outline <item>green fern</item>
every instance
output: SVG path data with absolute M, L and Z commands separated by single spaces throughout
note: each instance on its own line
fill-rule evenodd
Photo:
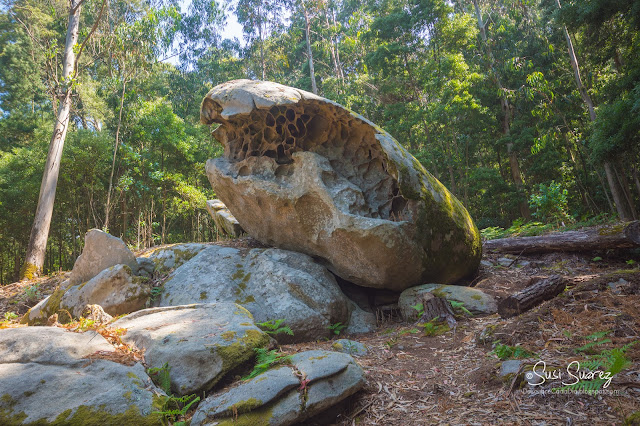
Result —
M 498 342 L 495 342 L 495 346 L 493 352 L 498 358 L 502 360 L 515 359 L 535 357 L 537 356 L 536 354 L 527 350 L 520 346 L 511 346 L 502 344 Z
M 626 358 L 625 354 L 627 350 L 638 342 L 634 341 L 625 345 L 620 348 L 616 348 L 604 350 L 588 359 L 584 361 L 580 362 L 580 370 L 594 371 L 598 370 L 606 372 L 610 378 L 625 369 L 629 365 L 630 361 Z M 581 380 L 574 384 L 553 389 L 555 390 L 564 391 L 577 391 L 592 394 L 600 390 L 610 379 L 604 378 L 596 377 L 591 380 Z M 597 336 L 595 334 L 587 337 L 598 339 L 605 335 Z
M 242 378 L 242 380 L 248 380 L 257 376 L 265 372 L 275 365 L 287 363 L 291 361 L 291 356 L 278 353 L 276 350 L 271 350 L 259 348 L 255 348 L 256 356 L 256 363 L 251 373 L 248 375 Z
M 450 303 L 453 309 L 456 310 L 460 310 L 464 313 L 470 316 L 473 316 L 473 314 L 466 308 L 462 302 L 454 301 L 455 300 L 450 300 Z
M 287 326 L 282 325 L 285 320 L 283 319 L 279 319 L 275 320 L 270 320 L 255 324 L 260 328 L 266 333 L 270 335 L 277 335 L 283 333 L 293 336 L 294 334 L 291 328 Z
M 147 373 L 158 386 L 168 395 L 170 395 L 170 391 L 171 385 L 169 372 L 170 372 L 171 367 L 169 367 L 168 363 L 164 363 L 162 367 L 152 368 L 147 369 Z
M 162 410 L 157 413 L 161 414 L 164 418 L 164 419 L 170 422 L 175 426 L 186 425 L 185 421 L 179 421 L 180 418 L 184 417 L 191 407 L 192 406 L 200 401 L 200 397 L 194 394 L 178 397 L 172 396 L 168 398 L 164 405 Z
M 340 334 L 344 328 L 348 327 L 340 322 L 339 322 L 328 326 L 328 329 L 334 333 L 336 335 L 340 335 Z

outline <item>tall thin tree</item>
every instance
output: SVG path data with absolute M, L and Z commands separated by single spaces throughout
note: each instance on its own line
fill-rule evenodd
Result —
M 87 42 L 95 30 L 104 10 L 105 1 L 103 1 L 100 13 L 90 32 L 78 50 L 77 56 L 74 49 L 77 45 L 80 23 L 80 11 L 83 0 L 70 0 L 68 23 L 63 60 L 63 72 L 58 91 L 59 104 L 40 189 L 37 207 L 24 263 L 21 269 L 20 279 L 30 279 L 39 274 L 43 267 L 56 192 L 62 154 L 70 118 L 73 86 L 77 73 L 78 60 Z

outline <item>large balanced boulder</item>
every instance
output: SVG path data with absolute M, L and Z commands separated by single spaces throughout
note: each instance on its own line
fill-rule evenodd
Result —
M 254 325 L 252 316 L 247 310 L 233 303 L 217 303 L 145 309 L 124 317 L 113 323 L 111 327 L 127 329 L 127 333 L 122 337 L 123 341 L 145 351 L 145 361 L 152 368 L 165 368 L 168 372 L 172 392 L 181 395 L 207 391 L 229 372 L 255 356 L 254 349 L 266 346 L 271 342 L 269 336 Z
M 161 410 L 166 397 L 163 392 L 154 386 L 141 364 L 125 365 L 109 360 L 110 353 L 116 359 L 115 349 L 101 336 L 94 332 L 74 333 L 55 327 L 24 327 L 0 330 L 0 425 L 88 424 L 97 425 L 163 425 Z
M 339 322 L 346 325 L 349 321 L 351 303 L 342 292 L 331 273 L 307 255 L 278 249 L 239 249 L 228 247 L 210 246 L 173 272 L 164 284 L 164 290 L 159 301 L 159 306 L 170 306 L 203 303 L 233 302 L 241 305 L 251 313 L 257 322 L 283 319 L 285 325 L 293 330 L 294 336 L 283 334 L 275 336 L 280 343 L 307 341 L 331 336 L 330 326 Z
M 290 365 L 274 368 L 252 379 L 223 390 L 210 396 L 201 403 L 195 412 L 191 422 L 192 426 L 220 424 L 271 425 L 288 425 L 301 422 L 321 412 L 361 389 L 365 385 L 364 372 L 351 356 L 341 353 L 325 351 L 309 351 L 296 354 L 291 357 Z
M 207 124 L 219 123 L 213 135 L 224 145 L 224 156 L 207 162 L 206 173 L 216 193 L 248 233 L 265 244 L 305 253 L 323 260 L 330 270 L 346 280 L 364 286 L 398 291 L 427 282 L 450 283 L 476 272 L 481 256 L 481 241 L 476 227 L 464 206 L 389 134 L 364 118 L 331 101 L 301 90 L 269 82 L 235 80 L 215 87 L 206 95 L 201 107 L 201 120 Z

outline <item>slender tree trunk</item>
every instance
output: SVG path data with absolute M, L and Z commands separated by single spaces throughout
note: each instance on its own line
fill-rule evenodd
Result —
M 107 199 L 105 209 L 105 221 L 104 225 L 105 231 L 109 232 L 108 231 L 110 213 L 111 201 L 111 196 L 113 184 L 113 179 L 114 175 L 117 152 L 119 144 L 119 138 L 121 127 L 123 106 L 126 90 L 127 77 L 123 78 L 123 86 L 121 94 L 119 115 L 118 119 L 118 123 L 116 131 L 114 150 L 112 159 L 112 163 L 109 181 L 109 185 L 107 195 Z
M 308 14 L 306 7 L 304 11 L 306 27 L 306 41 L 309 59 L 310 72 L 310 76 L 312 85 L 312 92 L 317 95 L 317 88 L 316 84 L 314 67 L 312 50 L 310 40 L 310 26 Z
M 608 183 L 616 209 L 621 220 L 628 221 L 634 219 L 633 206 L 629 204 L 625 196 L 625 191 L 618 181 L 615 168 L 609 161 L 604 161 L 604 167 Z M 571 38 L 565 25 L 563 29 L 567 44 L 570 61 L 574 74 L 574 79 L 579 92 L 589 112 L 589 116 L 592 123 L 596 118 L 596 114 L 593 101 L 583 84 L 581 78 L 580 69 Z M 561 7 L 560 0 L 555 0 L 559 10 Z
M 509 136 L 510 132 L 511 110 L 508 98 L 506 96 L 505 91 L 498 74 L 494 67 L 495 59 L 492 53 L 490 45 L 487 38 L 485 24 L 483 21 L 481 12 L 478 4 L 478 0 L 473 0 L 474 7 L 479 28 L 482 39 L 486 47 L 491 70 L 499 90 L 502 93 L 500 102 L 503 113 L 503 119 L 502 128 L 504 136 Z M 507 145 L 507 150 L 512 178 L 520 195 L 524 194 L 524 184 L 518 161 L 517 154 L 513 149 L 513 143 L 509 142 Z M 523 199 L 519 203 L 520 214 L 527 220 L 531 219 L 531 214 L 527 200 Z
M 261 59 L 262 77 L 262 81 L 266 80 L 266 68 L 264 56 L 264 49 L 263 30 L 263 26 L 262 28 L 263 22 L 262 12 L 259 8 L 258 12 L 259 16 L 258 28 L 260 43 L 260 55 Z
M 74 47 L 77 43 L 80 23 L 80 8 L 81 0 L 72 0 L 69 13 L 68 26 L 65 45 L 63 71 L 63 90 L 60 96 L 60 102 L 54 127 L 41 184 L 38 203 L 24 263 L 20 274 L 22 279 L 30 279 L 37 275 L 41 272 L 44 262 L 48 236 L 50 227 L 63 148 L 70 118 L 72 85 L 71 78 L 74 72 L 76 59 Z

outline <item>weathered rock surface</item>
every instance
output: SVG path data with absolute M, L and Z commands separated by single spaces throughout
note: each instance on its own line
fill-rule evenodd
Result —
M 112 316 L 116 316 L 129 313 L 144 308 L 151 293 L 151 287 L 146 278 L 134 276 L 128 265 L 117 265 L 107 268 L 85 283 L 68 287 L 61 286 L 54 293 L 32 308 L 25 315 L 23 322 L 33 325 L 42 325 L 49 316 L 54 314 L 61 310 L 65 310 L 74 317 L 80 317 L 86 306 L 96 304 L 101 306 L 105 312 Z
M 338 322 L 349 324 L 350 302 L 341 291 L 332 275 L 322 266 L 316 263 L 308 255 L 277 249 L 237 249 L 228 247 L 210 246 L 173 272 L 164 285 L 164 291 L 159 301 L 159 306 L 169 306 L 202 303 L 233 302 L 241 305 L 251 312 L 257 323 L 272 320 L 282 319 L 294 332 L 293 337 L 281 333 L 276 337 L 280 343 L 307 341 L 330 336 L 329 326 Z
M 374 332 L 377 328 L 377 322 L 375 314 L 363 310 L 356 304 L 352 302 L 352 310 L 347 328 L 344 330 L 346 335 L 364 334 Z
M 155 387 L 140 364 L 129 366 L 91 356 L 98 352 L 104 355 L 114 351 L 113 347 L 101 336 L 93 332 L 73 333 L 57 327 L 24 327 L 0 330 L 0 424 L 6 425 L 37 424 L 114 424 L 162 425 L 162 418 L 158 413 L 165 398 L 164 393 Z
M 133 276 L 130 268 L 125 265 L 117 265 L 106 269 L 85 283 L 67 288 L 61 300 L 60 308 L 68 310 L 75 317 L 80 317 L 85 306 L 89 304 L 99 304 L 110 316 L 116 316 L 136 311 L 144 308 L 151 292 L 151 287 L 145 279 Z
M 245 232 L 235 217 L 231 213 L 222 201 L 215 199 L 206 201 L 206 206 L 207 210 L 213 219 L 215 224 L 219 231 L 221 231 L 233 237 L 239 237 Z
M 182 395 L 207 391 L 230 371 L 254 357 L 254 349 L 266 346 L 270 340 L 269 336 L 254 325 L 251 315 L 247 310 L 233 303 L 218 303 L 145 309 L 122 318 L 111 324 L 116 328 L 127 328 L 127 332 L 122 338 L 125 342 L 145 350 L 145 359 L 148 365 L 155 368 L 161 368 L 164 364 L 168 364 L 172 392 Z
M 207 95 L 202 104 L 201 119 L 205 124 L 220 123 L 214 135 L 225 147 L 224 156 L 207 162 L 207 175 L 217 194 L 249 234 L 263 243 L 320 257 L 333 272 L 348 281 L 364 286 L 400 291 L 427 281 L 450 283 L 476 272 L 481 254 L 480 236 L 468 213 L 461 203 L 391 136 L 369 121 L 333 102 L 304 91 L 270 82 L 235 80 L 215 87 Z
M 90 229 L 85 236 L 85 244 L 82 254 L 77 258 L 70 276 L 68 285 L 72 286 L 81 284 L 91 279 L 107 268 L 120 264 L 127 265 L 135 274 L 138 268 L 138 264 L 134 255 L 122 240 L 98 229 Z
M 319 413 L 359 390 L 365 383 L 363 369 L 347 354 L 324 351 L 309 351 L 293 355 L 291 361 L 292 366 L 279 366 L 252 379 L 238 384 L 210 396 L 200 404 L 192 419 L 191 426 L 221 423 L 233 419 L 237 413 L 237 424 L 268 425 L 287 425 L 303 421 Z
M 431 293 L 436 296 L 463 303 L 464 307 L 470 311 L 473 315 L 490 315 L 497 312 L 497 303 L 493 297 L 477 289 L 461 286 L 434 284 L 424 284 L 403 291 L 398 302 L 402 317 L 407 321 L 413 321 L 417 319 L 417 311 L 412 306 L 422 302 L 422 295 L 426 293 Z
M 142 257 L 151 260 L 155 265 L 155 271 L 162 274 L 166 273 L 171 270 L 180 266 L 191 259 L 201 251 L 210 246 L 209 244 L 193 243 L 186 243 L 184 244 L 176 244 L 168 246 L 164 246 L 153 250 L 144 254 Z M 142 262 L 140 259 L 138 263 Z
M 346 353 L 353 356 L 360 356 L 367 355 L 368 351 L 367 347 L 363 344 L 359 342 L 353 340 L 345 339 L 339 339 L 332 344 L 333 349 L 338 352 Z

